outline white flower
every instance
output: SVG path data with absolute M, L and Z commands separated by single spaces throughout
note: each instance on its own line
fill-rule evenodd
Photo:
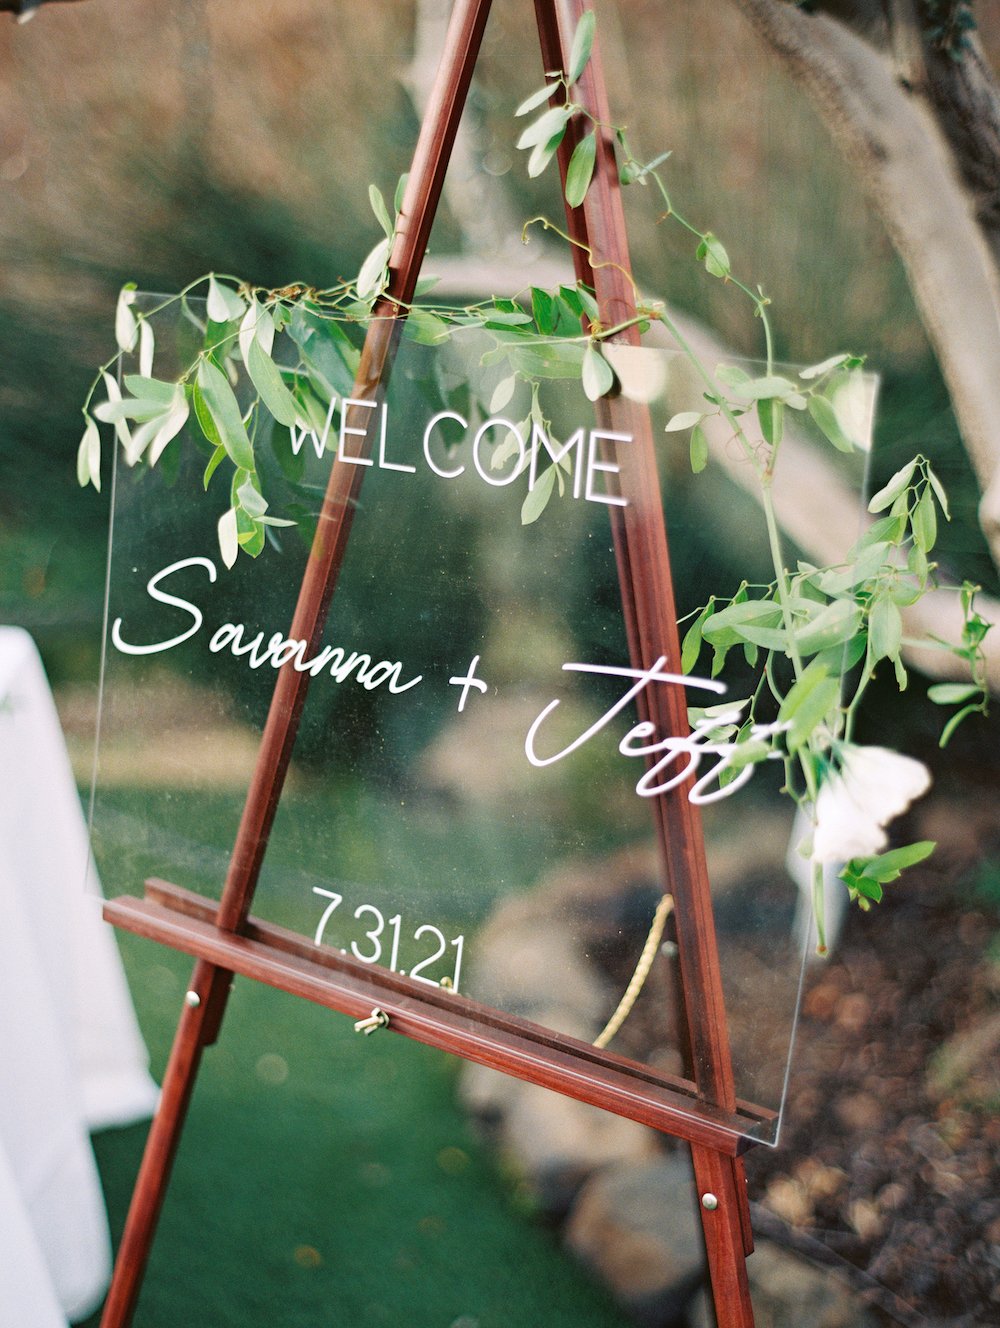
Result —
M 912 801 L 926 792 L 931 782 L 929 771 L 921 762 L 891 750 L 879 747 L 848 746 L 843 749 L 841 770 L 824 781 L 817 798 L 812 860 L 818 863 L 842 863 L 856 857 L 868 857 L 883 852 L 888 842 L 884 826 L 908 808 Z

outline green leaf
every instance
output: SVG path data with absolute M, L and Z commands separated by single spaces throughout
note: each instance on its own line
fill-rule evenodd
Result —
M 839 569 L 829 568 L 815 574 L 811 579 L 822 592 L 832 597 L 841 595 L 874 578 L 888 561 L 888 552 L 891 546 L 883 541 L 876 541 L 859 552 L 854 562 L 845 568 Z
M 780 400 L 769 398 L 759 398 L 757 402 L 757 414 L 764 440 L 772 446 L 776 446 L 781 442 L 783 430 L 784 405 Z
M 910 572 L 916 577 L 921 589 L 925 587 L 930 571 L 930 566 L 926 554 L 914 543 L 909 550 L 907 558 L 907 566 Z
M 886 852 L 871 859 L 865 865 L 865 873 L 881 883 L 887 883 L 897 878 L 902 871 L 927 859 L 933 852 L 937 846 L 935 841 L 921 841 Z
M 691 411 L 685 411 L 674 415 L 670 418 L 664 428 L 665 432 L 683 431 L 701 423 L 704 416 L 701 412 Z
M 827 666 L 815 659 L 788 692 L 780 708 L 778 717 L 779 721 L 790 725 L 786 735 L 787 750 L 793 753 L 807 741 L 818 725 L 822 723 L 840 700 L 840 678 L 829 676 Z
M 136 374 L 129 374 L 124 377 L 124 383 L 127 389 L 134 397 L 169 405 L 174 397 L 175 384 Z
M 400 176 L 397 182 L 394 193 L 394 209 L 397 215 L 401 212 L 409 177 L 409 172 L 404 172 Z M 436 277 L 430 280 L 436 280 Z
M 742 600 L 712 614 L 703 624 L 703 635 L 713 644 L 730 636 L 733 644 L 743 638 L 742 631 L 750 624 L 772 628 L 781 622 L 781 607 L 769 600 Z
M 699 423 L 692 429 L 689 446 L 690 454 L 690 461 L 692 472 L 696 474 L 704 470 L 707 464 L 709 454 L 708 447 L 708 440 L 704 430 Z
M 924 553 L 929 553 L 934 546 L 937 536 L 937 519 L 932 490 L 926 485 L 911 515 L 911 526 L 914 542 Z
M 871 610 L 869 620 L 869 639 L 872 655 L 875 660 L 886 658 L 894 659 L 898 656 L 902 637 L 902 621 L 898 607 L 886 596 L 875 601 Z
M 589 342 L 584 353 L 582 368 L 582 384 L 585 395 L 592 401 L 597 400 L 611 390 L 615 381 L 613 369 L 594 342 Z
M 298 412 L 295 400 L 283 381 L 274 362 L 255 337 L 250 343 L 247 367 L 250 377 L 261 399 L 275 420 L 287 427 L 293 426 L 298 420 Z
M 173 399 L 168 413 L 152 439 L 149 447 L 148 460 L 150 466 L 155 465 L 168 444 L 183 428 L 188 418 L 190 410 L 183 384 L 178 383 L 175 387 Z
M 861 619 L 861 609 L 851 600 L 834 600 L 806 625 L 795 631 L 796 644 L 803 655 L 815 654 L 841 644 L 853 636 L 857 630 Z
M 531 287 L 531 296 L 532 318 L 540 333 L 547 336 L 554 332 L 557 315 L 556 303 L 551 294 L 544 290 L 536 287 Z
M 515 117 L 519 117 L 532 111 L 547 102 L 553 93 L 562 85 L 557 81 L 546 84 L 521 102 L 514 113 Z
M 723 279 L 729 277 L 731 270 L 730 260 L 726 250 L 722 244 L 710 231 L 703 236 L 695 254 L 699 260 L 704 262 L 706 270 L 712 275 Z
M 214 450 L 206 466 L 203 477 L 203 487 L 206 492 L 211 479 L 223 458 L 227 455 L 225 450 L 220 444 Z
M 565 198 L 570 207 L 579 207 L 583 202 L 592 179 L 596 156 L 596 133 L 591 129 L 577 144 L 573 152 L 567 171 L 565 191 Z
M 235 509 L 229 508 L 218 521 L 217 534 L 221 556 L 226 567 L 230 568 L 235 564 L 239 549 L 238 537 L 237 514 Z
M 883 488 L 878 491 L 871 499 L 868 505 L 868 511 L 874 514 L 889 508 L 893 503 L 906 489 L 910 483 L 917 464 L 917 459 L 913 459 L 894 474 Z
M 138 325 L 131 307 L 135 297 L 135 283 L 129 283 L 120 290 L 116 307 L 115 324 L 115 335 L 117 344 L 122 351 L 128 353 L 134 349 L 138 332 Z
M 375 184 L 371 183 L 368 189 L 370 205 L 375 216 L 387 238 L 392 239 L 394 228 L 387 209 L 382 193 Z
M 820 395 L 809 396 L 808 405 L 809 413 L 826 438 L 840 451 L 850 453 L 856 449 L 841 427 L 833 407 L 828 399 Z
M 546 143 L 539 144 L 532 150 L 528 163 L 528 174 L 530 178 L 535 178 L 542 174 L 555 154 L 562 140 L 565 130 L 561 129 L 554 137 Z
M 242 298 L 227 286 L 216 281 L 214 275 L 209 276 L 206 308 L 209 317 L 213 322 L 221 324 L 240 319 L 244 316 L 246 306 Z
M 518 149 L 532 148 L 549 144 L 557 135 L 560 139 L 567 123 L 573 113 L 573 109 L 565 105 L 550 108 L 523 130 L 516 144 Z
M 449 324 L 443 319 L 427 310 L 419 308 L 411 308 L 405 322 L 405 333 L 411 340 L 424 345 L 437 345 L 448 338 L 450 330 Z
M 263 550 L 266 540 L 266 534 L 263 520 L 252 517 L 241 509 L 237 507 L 236 512 L 237 517 L 238 545 L 252 557 L 256 558 Z
M 934 685 L 928 689 L 928 698 L 936 704 L 948 705 L 961 703 L 979 695 L 980 691 L 979 687 L 973 684 L 944 683 Z
M 577 290 L 583 310 L 590 319 L 595 322 L 599 320 L 600 316 L 599 308 L 593 291 L 584 284 L 578 283 Z
M 271 355 L 275 332 L 275 326 L 269 310 L 254 298 L 249 303 L 239 328 L 238 338 L 241 354 L 244 364 L 248 364 L 251 346 L 257 341 L 267 356 Z
M 716 365 L 715 377 L 719 382 L 738 392 L 751 381 L 750 375 L 740 366 L 725 364 Z
M 845 880 L 850 890 L 876 903 L 881 902 L 884 892 L 879 882 L 863 873 L 857 874 L 849 874 L 846 870 L 841 873 L 841 878 Z
M 532 316 L 521 310 L 492 309 L 487 311 L 482 325 L 487 328 L 502 328 L 522 326 L 526 327 L 533 322 Z
M 525 497 L 521 510 L 521 521 L 522 525 L 530 524 L 537 520 L 552 496 L 557 468 L 551 465 L 538 479 L 533 487 Z
M 264 516 L 269 505 L 250 476 L 239 487 L 236 492 L 238 506 L 252 518 L 256 519 Z
M 101 454 L 100 435 L 96 422 L 89 417 L 77 452 L 77 476 L 80 486 L 84 487 L 90 482 L 99 493 L 101 488 L 100 465 Z
M 506 407 L 512 398 L 516 389 L 517 380 L 515 375 L 509 375 L 501 380 L 496 386 L 492 394 L 488 407 L 489 415 L 494 415 Z
M 806 381 L 818 378 L 847 361 L 851 356 L 847 353 L 830 357 L 799 372 L 799 377 Z
M 173 385 L 171 385 L 171 394 L 167 402 L 158 399 L 140 398 L 127 398 L 115 401 L 102 402 L 93 408 L 93 414 L 100 422 L 115 424 L 124 419 L 131 419 L 135 421 L 145 423 L 163 414 L 168 407 L 173 395 Z
M 751 764 L 756 764 L 766 759 L 771 755 L 772 749 L 769 743 L 759 739 L 739 742 L 726 759 L 726 769 L 734 772 Z
M 950 512 L 947 494 L 941 482 L 936 475 L 928 463 L 926 469 L 927 478 L 937 498 L 946 520 L 950 520 Z
M 899 543 L 905 531 L 905 518 L 890 515 L 882 518 L 875 522 L 858 542 L 855 549 L 856 555 L 873 544 L 882 542 L 891 545 L 895 545 Z
M 591 56 L 596 28 L 596 19 L 593 11 L 587 10 L 581 16 L 576 28 L 571 46 L 571 50 L 567 74 L 568 83 L 573 84 L 580 78 Z
M 763 626 L 753 623 L 748 623 L 738 629 L 737 634 L 744 644 L 749 643 L 754 646 L 759 646 L 771 651 L 777 651 L 786 652 L 788 644 L 786 635 L 783 628 Z M 755 661 L 754 653 L 745 651 L 748 661 L 752 665 Z
M 710 600 L 697 616 L 694 622 L 684 636 L 681 649 L 681 668 L 683 673 L 688 674 L 694 668 L 701 650 L 703 624 L 713 614 L 714 602 Z
M 155 340 L 152 325 L 144 318 L 139 321 L 139 350 L 140 374 L 148 377 L 152 375 L 155 345 Z
M 219 432 L 211 415 L 200 388 L 196 381 L 191 388 L 192 403 L 196 420 L 206 440 L 216 449 L 221 449 L 225 453 Z
M 796 394 L 796 385 L 786 377 L 778 375 L 767 375 L 759 377 L 747 379 L 734 386 L 735 395 L 743 400 L 758 401 L 768 398 L 780 398 Z
M 236 466 L 247 470 L 254 470 L 253 449 L 242 420 L 238 402 L 226 377 L 210 360 L 203 359 L 198 367 L 197 382 L 211 418 L 215 425 L 220 441 Z
M 948 722 L 942 732 L 939 742 L 939 747 L 944 748 L 958 727 L 968 716 L 981 712 L 979 705 L 969 705 L 958 711 Z
M 816 654 L 815 659 L 823 663 L 831 672 L 842 673 L 851 669 L 864 657 L 867 647 L 867 636 L 865 632 L 857 632 L 848 641 Z
M 368 300 L 379 294 L 386 284 L 387 278 L 387 264 L 390 253 L 391 242 L 389 238 L 384 238 L 369 253 L 362 264 L 356 282 L 357 293 L 360 299 Z

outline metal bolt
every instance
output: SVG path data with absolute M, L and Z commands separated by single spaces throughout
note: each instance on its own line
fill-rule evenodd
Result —
M 703 1208 L 708 1211 L 715 1211 L 719 1205 L 719 1201 L 716 1195 L 710 1192 L 707 1192 L 701 1196 L 701 1203 Z
M 188 990 L 185 995 L 184 999 L 187 1006 L 191 1008 L 198 1008 L 202 1002 L 200 996 L 195 990 Z
M 367 1018 L 355 1022 L 354 1027 L 355 1032 L 368 1036 L 378 1029 L 389 1026 L 389 1016 L 382 1010 L 376 1007 Z

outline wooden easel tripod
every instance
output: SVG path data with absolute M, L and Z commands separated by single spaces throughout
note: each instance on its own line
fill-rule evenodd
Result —
M 203 1050 L 219 1033 L 233 976 L 242 974 L 359 1018 L 380 1007 L 397 1032 L 648 1124 L 690 1143 L 716 1313 L 721 1328 L 753 1328 L 745 1268 L 752 1242 L 741 1152 L 747 1145 L 733 1121 L 752 1127 L 770 1114 L 736 1101 L 700 821 L 683 788 L 651 800 L 666 882 L 673 897 L 688 1054 L 688 1078 L 669 1081 L 640 1073 L 629 1063 L 460 997 L 360 963 L 248 916 L 298 728 L 309 675 L 287 667 L 280 670 L 219 905 L 162 881 L 148 881 L 144 900 L 122 897 L 105 906 L 109 921 L 197 957 L 142 1163 L 102 1321 L 102 1328 L 125 1328 L 131 1321 Z M 416 148 L 391 258 L 389 285 L 368 328 L 353 398 L 374 399 L 393 358 L 407 304 L 411 302 L 486 22 L 491 0 L 456 0 L 438 74 Z M 597 403 L 603 429 L 631 433 L 635 443 L 615 454 L 624 506 L 609 507 L 632 667 L 646 669 L 663 655 L 680 672 L 674 599 L 650 422 L 645 410 L 619 396 Z M 603 326 L 627 322 L 635 310 L 616 164 L 610 134 L 599 135 L 593 181 L 582 206 L 567 211 L 577 277 L 594 288 Z M 334 463 L 289 636 L 317 646 L 347 545 L 362 467 Z M 534 0 L 544 70 L 565 69 L 569 42 L 583 11 L 583 0 Z M 645 689 L 643 715 L 661 732 L 686 733 L 685 701 L 680 688 Z M 599 53 L 596 47 L 576 92 L 603 125 L 610 121 Z M 572 122 L 558 154 L 563 177 L 577 137 Z M 638 333 L 631 327 L 620 339 L 637 345 Z

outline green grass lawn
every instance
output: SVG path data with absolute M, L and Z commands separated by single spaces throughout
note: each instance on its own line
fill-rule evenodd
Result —
M 416 1328 L 506 1328 L 509 1324 L 598 1328 L 623 1322 L 607 1297 L 560 1249 L 555 1234 L 531 1216 L 523 1196 L 474 1135 L 454 1099 L 458 1061 L 389 1033 L 360 1038 L 348 1019 L 240 978 L 234 989 L 220 1041 L 205 1057 L 135 1320 L 143 1328 L 273 1328 L 320 1328 L 324 1325 L 412 1325 Z M 122 950 L 156 1075 L 162 1072 L 190 968 L 189 959 L 123 934 Z M 95 1145 L 117 1244 L 145 1135 L 144 1124 L 97 1135 Z

